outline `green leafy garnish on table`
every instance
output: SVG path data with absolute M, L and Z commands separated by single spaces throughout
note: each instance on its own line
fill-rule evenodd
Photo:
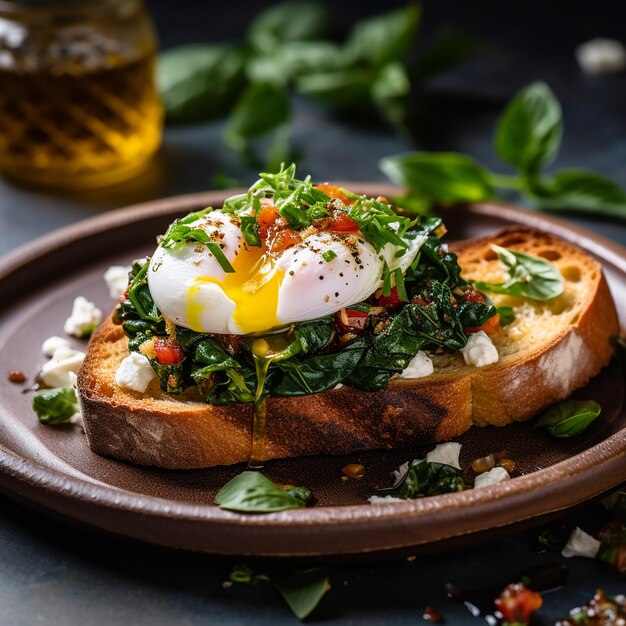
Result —
M 555 405 L 542 414 L 537 420 L 534 425 L 535 428 L 542 427 L 546 427 L 551 435 L 561 438 L 571 437 L 581 433 L 601 414 L 601 407 L 596 401 L 590 400 L 586 401 L 568 400 Z
M 563 132 L 562 115 L 560 103 L 548 85 L 542 82 L 534 82 L 523 89 L 511 100 L 499 119 L 494 138 L 494 146 L 501 159 L 517 170 L 514 176 L 489 171 L 469 155 L 445 152 L 412 152 L 384 158 L 380 164 L 381 169 L 394 182 L 407 188 L 408 198 L 404 205 L 422 211 L 432 210 L 436 205 L 447 205 L 459 202 L 476 202 L 498 198 L 497 189 L 515 192 L 527 198 L 539 208 L 555 211 L 570 210 L 626 218 L 626 193 L 614 182 L 594 172 L 578 169 L 565 169 L 552 172 L 544 171 L 557 156 Z
M 245 471 L 223 486 L 215 497 L 215 503 L 224 509 L 240 512 L 253 513 L 266 513 L 305 507 L 311 496 L 310 491 L 303 487 L 294 487 L 287 489 L 283 489 L 259 472 L 255 471 Z
M 459 470 L 449 465 L 433 462 L 429 462 L 424 459 L 415 459 L 410 462 L 405 473 L 393 487 L 377 490 L 373 495 L 380 496 L 389 496 L 406 500 L 462 491 L 464 487 L 464 482 Z
M 288 575 L 279 578 L 275 581 L 269 576 L 265 574 L 257 574 L 248 565 L 237 565 L 230 571 L 229 580 L 234 583 L 257 586 L 261 583 L 271 584 L 280 594 L 293 613 L 298 619 L 302 620 L 309 616 L 319 603 L 330 587 L 328 575 L 326 569 L 322 567 L 314 567 L 295 571 Z
M 37 390 L 34 394 L 32 406 L 40 422 L 47 425 L 65 422 L 78 412 L 78 404 L 75 392 L 73 387 L 61 387 L 57 388 L 45 389 Z
M 493 244 L 491 246 L 510 277 L 505 282 L 493 283 L 481 281 L 475 281 L 474 286 L 482 292 L 511 295 L 537 301 L 545 301 L 561 295 L 564 290 L 564 281 L 557 267 L 544 259 Z
M 477 40 L 449 29 L 436 36 L 432 44 L 417 55 L 413 54 L 422 13 L 420 5 L 416 3 L 356 22 L 342 43 L 327 38 L 328 26 L 333 23 L 333 17 L 321 2 L 293 1 L 272 6 L 259 14 L 251 23 L 244 41 L 232 44 L 193 44 L 167 50 L 160 54 L 157 76 L 167 121 L 174 124 L 205 122 L 228 116 L 224 138 L 226 145 L 237 152 L 248 162 L 276 167 L 290 156 L 289 134 L 292 111 L 290 96 L 295 93 L 309 97 L 330 108 L 365 113 L 373 111 L 398 130 L 403 130 L 408 113 L 407 98 L 417 84 L 453 65 L 476 48 Z

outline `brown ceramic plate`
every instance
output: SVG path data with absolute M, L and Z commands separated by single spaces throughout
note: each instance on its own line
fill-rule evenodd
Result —
M 365 464 L 369 483 L 387 485 L 390 471 L 408 459 L 418 457 L 424 450 L 372 452 L 341 457 L 311 457 L 267 463 L 266 472 L 278 482 L 307 485 L 318 499 L 315 507 L 266 515 L 245 516 L 221 510 L 212 504 L 215 492 L 243 466 L 189 471 L 171 471 L 133 466 L 92 454 L 79 427 L 67 425 L 52 427 L 40 426 L 31 410 L 31 395 L 5 377 L 8 370 L 24 370 L 31 384 L 44 360 L 39 350 L 44 338 L 61 332 L 74 296 L 84 295 L 106 310 L 112 306 L 101 275 L 110 264 L 122 264 L 153 249 L 154 239 L 174 217 L 210 204 L 218 207 L 229 192 L 218 192 L 163 200 L 108 213 L 54 233 L 21 248 L 0 261 L 0 290 L 7 305 L 0 318 L 0 483 L 4 491 L 43 509 L 116 534 L 167 546 L 223 554 L 289 556 L 309 556 L 408 551 L 412 553 L 478 541 L 516 527 L 537 522 L 597 496 L 626 479 L 626 411 L 623 405 L 623 380 L 620 372 L 609 367 L 576 396 L 601 401 L 604 415 L 581 436 L 568 440 L 556 440 L 526 424 L 472 430 L 463 437 L 462 465 L 492 451 L 504 451 L 518 462 L 514 480 L 488 488 L 393 504 L 371 506 L 360 496 L 366 485 L 358 480 L 341 481 L 341 468 L 350 461 Z M 452 239 L 469 238 L 515 224 L 544 228 L 584 248 L 601 261 L 620 311 L 622 328 L 626 327 L 626 252 L 613 243 L 551 217 L 502 205 L 481 204 L 453 210 L 445 219 Z M 373 195 L 391 195 L 392 188 L 352 183 L 351 188 Z

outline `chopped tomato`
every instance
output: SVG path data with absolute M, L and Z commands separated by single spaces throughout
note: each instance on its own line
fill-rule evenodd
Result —
M 500 315 L 496 313 L 495 315 L 485 321 L 482 325 L 478 327 L 474 327 L 470 326 L 464 328 L 464 332 L 467 334 L 471 334 L 483 331 L 487 334 L 493 334 L 500 329 Z
M 269 244 L 269 248 L 271 252 L 280 252 L 291 246 L 298 244 L 302 241 L 301 235 L 289 227 L 278 230 L 272 235 L 272 233 L 268 234 L 268 240 L 271 240 Z
M 509 584 L 495 601 L 496 607 L 503 617 L 505 621 L 524 624 L 529 624 L 531 615 L 541 607 L 543 602 L 540 594 L 529 589 L 522 583 Z
M 259 234 L 262 241 L 267 239 L 269 229 L 272 227 L 280 216 L 277 207 L 272 204 L 264 204 L 258 216 Z
M 339 320 L 340 324 L 344 329 L 359 332 L 365 328 L 369 312 L 352 309 L 341 309 L 339 313 Z
M 485 303 L 486 301 L 484 297 L 474 286 L 470 286 L 463 294 L 463 300 L 467 302 L 478 303 Z
M 613 520 L 604 526 L 597 535 L 597 539 L 601 541 L 602 545 L 597 557 L 605 561 L 611 565 L 614 569 L 622 574 L 626 572 L 626 523 L 621 520 Z
M 333 231 L 344 232 L 355 232 L 359 230 L 358 224 L 350 217 L 344 212 L 339 210 L 338 210 L 333 211 L 332 218 L 333 220 L 331 228 Z
M 471 326 L 463 328 L 466 334 L 473 334 L 482 331 L 488 334 L 493 334 L 500 329 L 500 317 L 497 313 L 490 318 L 488 318 L 481 326 L 475 327 Z M 467 302 L 478 303 L 487 303 L 485 298 L 475 287 L 471 286 L 463 295 L 463 300 Z
M 383 307 L 388 310 L 392 311 L 398 308 L 402 303 L 402 301 L 399 295 L 396 287 L 393 287 L 389 295 L 385 296 L 381 295 L 377 300 L 378 305 Z
M 334 198 L 341 200 L 345 204 L 352 204 L 356 201 L 354 199 L 350 198 L 343 192 L 342 192 L 340 187 L 326 182 L 315 186 L 314 188 L 321 191 L 329 197 Z
M 184 353 L 180 345 L 176 339 L 168 338 L 157 338 L 154 344 L 154 352 L 157 360 L 161 365 L 178 364 L 184 359 Z

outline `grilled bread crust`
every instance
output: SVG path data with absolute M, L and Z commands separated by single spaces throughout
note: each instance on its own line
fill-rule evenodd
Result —
M 462 434 L 474 424 L 500 426 L 530 418 L 549 405 L 566 398 L 607 365 L 612 353 L 610 338 L 620 332 L 615 307 L 599 264 L 582 250 L 547 233 L 531 229 L 507 229 L 493 236 L 453 245 L 466 279 L 497 281 L 505 279 L 500 263 L 489 245 L 493 243 L 545 258 L 559 267 L 565 281 L 565 293 L 543 304 L 500 295 L 492 297 L 496 306 L 514 306 L 517 319 L 491 336 L 501 357 L 497 363 L 481 368 L 465 364 L 461 355 L 434 355 L 435 373 L 425 378 L 392 380 L 387 390 L 366 393 L 346 386 L 312 395 L 289 398 L 267 398 L 265 460 L 317 454 L 343 454 L 366 449 L 405 448 L 450 440 Z M 114 381 L 118 365 L 128 353 L 126 335 L 109 317 L 92 337 L 78 379 L 78 394 L 88 442 L 94 452 L 134 463 L 169 468 L 200 468 L 248 461 L 250 455 L 253 405 L 214 406 L 206 404 L 192 394 L 174 397 L 161 391 L 155 380 L 144 394 L 119 388 Z

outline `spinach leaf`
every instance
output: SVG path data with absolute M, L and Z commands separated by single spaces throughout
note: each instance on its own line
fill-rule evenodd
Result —
M 367 345 L 364 340 L 356 339 L 338 352 L 329 354 L 319 354 L 303 358 L 298 356 L 274 364 L 280 374 L 271 379 L 267 385 L 271 395 L 288 397 L 321 392 L 333 388 L 341 382 L 347 381 L 363 356 Z
M 334 316 L 326 316 L 326 317 L 306 322 L 301 322 L 294 324 L 293 330 L 296 342 L 299 342 L 299 351 L 305 354 L 318 353 L 327 348 L 331 342 L 335 334 L 334 321 Z
M 462 154 L 440 152 L 436 153 L 422 152 L 414 152 L 384 158 L 380 162 L 380 168 L 394 183 L 411 188 L 420 196 L 434 202 L 443 203 L 477 201 L 493 198 L 494 192 L 489 173 L 470 157 Z
M 234 511 L 253 513 L 265 513 L 305 507 L 310 497 L 310 492 L 302 487 L 297 491 L 289 492 L 281 488 L 259 472 L 253 471 L 244 471 L 221 488 L 215 497 L 215 501 L 221 508 Z
M 254 400 L 254 391 L 256 387 L 256 376 L 252 367 L 242 363 L 225 352 L 213 338 L 205 337 L 196 343 L 191 370 L 191 377 L 204 393 L 206 400 L 212 404 L 217 405 L 230 404 L 240 402 L 250 402 Z
M 328 575 L 325 569 L 321 567 L 316 567 L 295 571 L 275 582 L 266 574 L 257 574 L 248 565 L 237 565 L 232 568 L 229 578 L 233 583 L 246 584 L 256 587 L 260 583 L 269 583 L 279 592 L 295 616 L 301 620 L 305 619 L 315 608 L 325 594 L 330 588 Z
M 391 496 L 406 500 L 460 491 L 464 489 L 464 483 L 459 470 L 451 466 L 434 462 L 429 462 L 424 459 L 415 459 L 408 464 L 408 469 L 397 485 L 386 489 L 377 490 L 374 495 Z
M 409 295 L 414 295 L 418 291 L 424 288 L 427 282 L 432 281 L 442 282 L 453 287 L 465 284 L 460 277 L 461 270 L 458 264 L 457 255 L 451 252 L 442 250 L 441 243 L 436 236 L 430 235 L 420 249 L 418 263 L 407 272 L 407 279 L 414 282 L 416 286 L 409 289 Z
M 161 364 L 155 359 L 149 359 L 152 367 L 159 380 L 161 388 L 165 392 L 177 395 L 183 393 L 187 385 L 184 362 L 177 364 Z
M 538 301 L 545 301 L 561 295 L 564 290 L 564 283 L 558 268 L 544 259 L 526 254 L 515 250 L 505 248 L 492 244 L 492 248 L 497 254 L 509 275 L 509 279 L 500 283 L 491 283 L 480 281 L 474 283 L 475 287 L 481 291 L 492 293 L 506 294 Z
M 60 388 L 45 389 L 37 390 L 34 395 L 32 406 L 40 422 L 44 424 L 53 424 L 66 421 L 79 411 L 78 404 L 75 392 L 72 387 L 58 387 Z
M 495 136 L 495 147 L 501 158 L 525 173 L 534 174 L 553 160 L 557 153 L 560 144 L 562 133 L 561 106 L 549 87 L 544 82 L 535 82 L 522 89 L 509 104 L 499 120 Z
M 317 38 L 325 33 L 329 20 L 329 16 L 325 7 L 318 2 L 300 1 L 291 1 L 272 6 L 261 13 L 253 20 L 248 31 L 248 39 L 257 50 L 265 52 L 271 52 L 286 42 L 301 42 Z
M 468 302 L 463 301 L 457 306 L 457 314 L 460 324 L 463 328 L 470 327 L 476 328 L 481 326 L 498 312 L 492 304 Z
M 626 193 L 614 182 L 593 172 L 572 169 L 559 171 L 547 179 L 531 182 L 528 189 L 540 208 L 552 210 L 567 210 L 594 213 L 600 213 L 617 217 L 626 217 Z
M 162 318 L 161 314 L 158 310 L 150 293 L 147 282 L 147 274 L 149 266 L 149 259 L 144 259 L 133 263 L 134 276 L 131 281 L 127 293 L 127 297 L 141 319 L 156 322 L 160 322 Z
M 574 436 L 583 432 L 601 413 L 601 407 L 596 401 L 584 401 L 568 400 L 555 405 L 542 414 L 535 423 L 534 427 L 547 427 L 550 434 L 556 437 L 562 438 Z
M 244 85 L 244 69 L 247 53 L 242 47 L 215 45 L 192 44 L 164 51 L 159 56 L 157 68 L 157 80 L 167 121 L 172 123 L 180 124 L 212 120 L 227 114 L 237 95 Z

